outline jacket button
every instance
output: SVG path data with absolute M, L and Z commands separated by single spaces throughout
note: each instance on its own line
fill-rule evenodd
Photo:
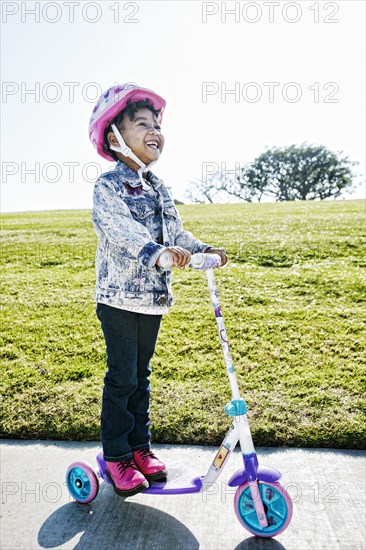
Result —
M 161 305 L 165 305 L 166 303 L 166 297 L 164 296 L 160 296 L 158 300 L 158 303 Z

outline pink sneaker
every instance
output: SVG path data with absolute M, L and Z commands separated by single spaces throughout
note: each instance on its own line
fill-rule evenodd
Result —
M 158 480 L 165 481 L 168 473 L 165 464 L 156 457 L 151 450 L 143 450 L 141 451 L 133 451 L 133 455 L 135 463 L 139 470 L 144 475 L 147 480 Z
M 106 462 L 107 468 L 107 475 L 112 483 L 116 493 L 121 496 L 130 496 L 140 492 L 149 487 L 149 484 L 147 480 L 137 467 L 133 459 L 134 458 L 129 459 L 118 462 Z

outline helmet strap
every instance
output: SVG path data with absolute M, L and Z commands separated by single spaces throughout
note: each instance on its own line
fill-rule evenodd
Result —
M 137 172 L 142 183 L 144 184 L 144 181 L 142 175 L 145 172 L 149 170 L 152 165 L 156 163 L 156 161 L 151 162 L 149 165 L 144 164 L 133 152 L 130 147 L 127 146 L 115 124 L 112 124 L 112 129 L 116 137 L 120 147 L 116 147 L 110 144 L 110 149 L 117 152 L 121 153 L 125 156 L 130 158 L 140 166 L 139 170 Z

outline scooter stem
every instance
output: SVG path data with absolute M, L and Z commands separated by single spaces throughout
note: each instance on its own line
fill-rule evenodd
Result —
M 225 409 L 228 414 L 235 417 L 235 423 L 243 456 L 245 468 L 251 465 L 253 456 L 256 456 L 252 439 L 244 401 L 241 397 L 228 341 L 225 324 L 223 317 L 218 293 L 214 276 L 213 269 L 207 269 L 206 274 L 213 308 L 214 312 L 227 372 L 232 392 L 232 401 Z M 268 526 L 267 520 L 262 499 L 260 495 L 258 483 L 256 478 L 257 474 L 256 468 L 254 465 L 255 471 L 253 471 L 248 479 L 253 502 L 260 526 L 264 528 Z M 209 478 L 210 469 L 206 477 Z
M 224 319 L 222 314 L 220 302 L 215 280 L 213 269 L 208 269 L 206 272 L 211 299 L 216 321 L 225 362 L 231 388 L 232 392 L 232 396 L 234 400 L 239 400 L 241 398 L 234 366 L 232 356 L 230 350 Z

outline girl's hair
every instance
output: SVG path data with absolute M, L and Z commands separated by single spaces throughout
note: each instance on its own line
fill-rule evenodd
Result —
M 149 109 L 156 117 L 160 114 L 160 110 L 156 110 L 150 100 L 147 98 L 144 100 L 140 100 L 136 102 L 128 101 L 126 107 L 115 116 L 110 123 L 106 128 L 104 132 L 104 136 L 103 151 L 109 155 L 112 156 L 115 161 L 119 160 L 117 156 L 115 151 L 111 150 L 108 138 L 108 133 L 113 132 L 112 128 L 112 124 L 115 124 L 118 129 L 122 121 L 125 114 L 128 116 L 131 121 L 133 121 L 136 113 L 139 109 L 144 108 Z

